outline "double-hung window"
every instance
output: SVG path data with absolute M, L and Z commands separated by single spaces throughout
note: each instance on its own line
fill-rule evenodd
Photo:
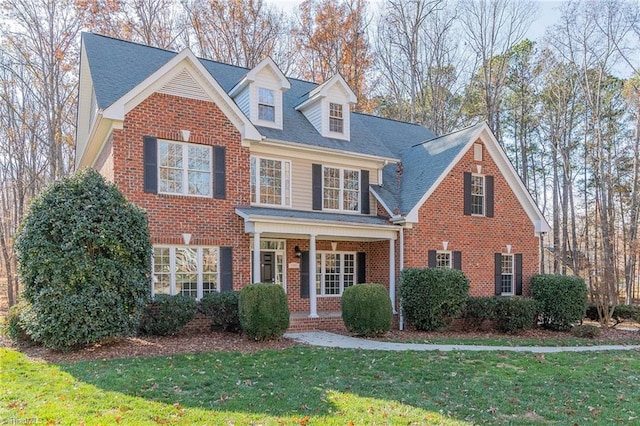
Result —
M 274 92 L 275 91 L 263 88 L 258 88 L 258 119 L 266 121 L 275 122 L 275 99 Z
M 484 176 L 476 175 L 471 175 L 471 214 L 476 215 L 485 215 L 485 181 Z
M 356 278 L 355 253 L 329 252 L 318 252 L 316 255 L 316 290 L 318 295 L 323 296 L 339 296 L 343 293 L 344 289 L 355 284 Z
M 158 192 L 168 194 L 204 196 L 210 197 L 212 193 L 212 154 L 211 147 L 207 146 L 178 142 L 158 141 Z
M 330 167 L 323 167 L 323 209 L 332 210 L 359 212 L 360 208 L 360 170 L 343 169 Z
M 343 133 L 344 131 L 343 104 L 329 103 L 329 128 L 330 132 Z
M 218 291 L 219 283 L 218 265 L 219 261 L 219 252 L 218 247 L 157 246 L 153 250 L 153 275 L 152 294 L 182 295 L 200 299 L 206 294 Z
M 452 267 L 452 253 L 449 251 L 440 251 L 436 252 L 436 268 L 442 268 L 451 269 Z
M 258 204 L 273 205 L 291 207 L 291 162 L 286 160 L 271 159 L 256 157 L 251 157 L 251 202 Z
M 514 258 L 513 254 L 502 254 L 501 261 L 501 293 L 504 295 L 514 295 Z

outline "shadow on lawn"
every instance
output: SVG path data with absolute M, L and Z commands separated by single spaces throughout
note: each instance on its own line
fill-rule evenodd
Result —
M 436 423 L 447 418 L 438 414 L 439 395 L 437 390 L 426 386 L 428 374 L 408 371 L 405 365 L 391 368 L 388 361 L 378 367 L 376 363 L 382 358 L 393 357 L 391 353 L 371 353 L 356 350 L 352 351 L 297 347 L 279 351 L 263 351 L 251 354 L 229 353 L 225 352 L 152 358 L 122 359 L 59 365 L 62 369 L 81 381 L 103 389 L 168 404 L 179 404 L 186 407 L 271 416 L 339 416 L 345 409 L 349 413 L 379 411 L 380 416 L 401 417 L 411 412 L 424 422 L 431 416 Z M 405 354 L 402 358 L 411 366 L 422 370 L 427 361 L 424 354 L 414 354 L 419 360 Z M 415 388 L 399 388 L 399 381 L 415 381 Z

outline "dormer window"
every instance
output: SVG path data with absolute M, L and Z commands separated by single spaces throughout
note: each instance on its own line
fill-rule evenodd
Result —
M 335 103 L 330 103 L 329 114 L 329 126 L 331 132 L 343 133 L 344 129 L 343 110 L 343 105 Z
M 275 101 L 274 92 L 275 91 L 263 88 L 258 88 L 258 119 L 264 121 L 275 122 Z

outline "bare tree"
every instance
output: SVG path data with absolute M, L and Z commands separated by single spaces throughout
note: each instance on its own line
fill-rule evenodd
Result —
M 482 104 L 482 114 L 495 134 L 498 140 L 502 141 L 502 132 L 500 120 L 500 108 L 505 84 L 508 65 L 507 55 L 517 43 L 521 41 L 535 18 L 537 11 L 536 3 L 528 0 L 462 0 L 460 5 L 463 27 L 466 33 L 469 48 L 476 56 L 477 63 L 475 67 L 476 82 Z

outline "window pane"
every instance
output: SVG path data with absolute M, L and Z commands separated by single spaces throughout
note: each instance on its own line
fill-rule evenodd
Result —
M 326 253 L 325 256 L 325 263 L 324 290 L 324 294 L 329 295 L 336 295 L 340 294 L 340 258 L 338 254 Z
M 345 288 L 352 286 L 355 282 L 355 254 L 343 254 L 343 282 Z
M 513 255 L 503 254 L 501 264 L 502 274 L 501 281 L 502 293 L 513 293 Z
M 451 253 L 449 252 L 437 252 L 436 255 L 436 267 L 439 268 L 451 268 Z
M 259 103 L 262 104 L 270 105 L 274 105 L 274 92 L 271 90 L 263 88 L 259 88 Z
M 282 161 L 277 160 L 260 159 L 260 203 L 278 205 L 282 205 L 282 169 Z
M 325 167 L 324 170 L 324 177 L 323 182 L 324 186 L 323 195 L 323 208 L 338 210 L 340 207 L 340 169 L 335 168 Z
M 343 187 L 344 191 L 343 196 L 343 209 L 350 211 L 359 211 L 359 200 L 360 172 L 356 170 L 344 170 L 343 175 Z
M 217 291 L 217 248 L 202 248 L 202 270 L 203 294 L 205 294 Z
M 158 164 L 162 167 L 166 167 L 177 168 L 182 169 L 183 165 L 182 163 L 183 159 L 182 147 L 180 144 L 167 142 L 159 142 Z
M 176 250 L 176 271 L 175 275 L 176 287 L 176 293 L 192 297 L 197 297 L 197 250 L 192 248 L 182 247 L 178 247 Z
M 153 248 L 153 275 L 152 279 L 154 288 L 154 294 L 170 294 L 170 249 L 167 247 Z
M 257 186 L 256 182 L 257 182 L 256 159 L 257 158 L 252 157 L 250 161 L 250 181 L 251 189 L 250 187 L 251 193 L 251 202 L 254 203 L 256 202 L 257 192 Z
M 342 105 L 340 104 L 330 103 L 329 118 L 330 131 L 334 132 L 343 133 L 343 122 Z
M 262 120 L 274 122 L 275 120 L 275 114 L 274 91 L 262 88 L 259 88 L 258 113 L 258 118 Z
M 472 214 L 484 215 L 484 176 L 472 176 L 471 187 L 471 210 Z

